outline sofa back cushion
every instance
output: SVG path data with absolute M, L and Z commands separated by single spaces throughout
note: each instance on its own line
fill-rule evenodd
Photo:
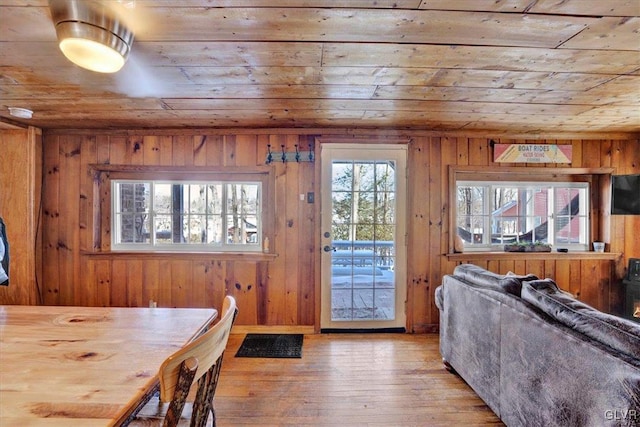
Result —
M 524 300 L 532 304 L 561 323 L 620 352 L 640 360 L 640 326 L 631 321 L 607 314 L 577 300 L 571 295 L 559 289 L 556 283 L 550 279 L 523 282 L 521 295 Z
M 516 275 L 512 273 L 508 273 L 505 275 L 495 273 L 484 269 L 478 266 L 471 264 L 462 264 L 455 267 L 454 271 L 454 275 L 470 283 L 483 287 L 495 290 L 504 293 L 508 293 L 520 297 L 521 293 L 522 282 L 536 280 L 539 278 L 532 274 L 526 275 Z

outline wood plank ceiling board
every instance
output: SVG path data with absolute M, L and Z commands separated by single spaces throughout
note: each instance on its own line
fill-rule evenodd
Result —
M 640 2 L 625 0 L 456 0 L 356 0 L 344 3 L 331 0 L 184 0 L 136 0 L 136 6 L 123 18 L 137 33 L 126 67 L 114 75 L 100 75 L 73 66 L 59 51 L 47 0 L 3 0 L 0 7 L 0 121 L 49 128 L 114 128 L 289 127 L 404 128 L 448 130 L 473 129 L 499 133 L 558 132 L 617 132 L 640 135 L 640 84 Z M 34 109 L 34 119 L 26 120 L 9 117 L 8 106 Z
M 563 72 L 610 74 L 624 74 L 634 71 L 639 67 L 635 52 L 613 51 L 596 51 L 561 49 L 509 48 L 501 47 L 420 45 L 359 43 L 357 48 L 353 44 L 339 43 L 325 44 L 323 59 L 323 66 L 364 66 L 413 67 L 419 64 L 431 67 L 466 69 L 486 69 L 518 71 Z
M 581 32 L 571 39 L 565 42 L 560 46 L 561 48 L 578 49 L 613 50 L 627 50 L 640 51 L 640 18 L 630 18 L 626 17 L 616 18 L 611 17 L 609 18 L 601 18 L 598 22 L 590 24 Z

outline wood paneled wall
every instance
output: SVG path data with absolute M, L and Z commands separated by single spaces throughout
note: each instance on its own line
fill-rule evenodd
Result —
M 275 163 L 273 200 L 266 201 L 275 209 L 274 235 L 270 246 L 276 257 L 213 255 L 148 255 L 94 253 L 94 181 L 88 171 L 90 164 L 134 165 L 224 168 L 228 166 L 252 167 L 264 166 L 268 144 L 293 151 L 295 143 L 305 148 L 319 136 L 326 142 L 333 137 L 385 141 L 385 133 L 338 134 L 334 131 L 313 135 L 295 130 L 242 132 L 160 133 L 50 133 L 45 139 L 43 248 L 45 263 L 42 281 L 44 303 L 49 304 L 144 306 L 153 298 L 161 306 L 219 306 L 225 293 L 235 295 L 240 308 L 239 325 L 281 325 L 317 327 L 319 296 L 317 285 L 320 248 L 316 246 L 319 225 L 318 206 L 300 201 L 299 193 L 315 192 L 319 204 L 318 163 Z M 408 269 L 408 330 L 416 332 L 432 331 L 437 327 L 438 314 L 432 297 L 444 274 L 451 273 L 456 264 L 467 260 L 447 258 L 449 243 L 448 169 L 450 165 L 475 165 L 496 168 L 491 159 L 490 138 L 451 137 L 407 132 L 402 135 L 411 138 L 409 160 Z M 619 260 L 569 258 L 551 254 L 544 258 L 528 259 L 489 258 L 468 260 L 497 271 L 531 272 L 556 279 L 560 285 L 596 307 L 609 311 L 617 309 L 620 301 L 618 280 L 623 276 L 627 258 L 640 256 L 640 217 L 611 216 L 610 251 L 623 253 Z M 616 173 L 640 173 L 640 140 L 535 140 L 539 143 L 571 144 L 573 148 L 573 167 L 613 167 Z M 530 142 L 522 140 L 500 140 L 499 142 Z
M 6 224 L 10 258 L 10 286 L 0 286 L 0 304 L 22 304 L 31 305 L 41 302 L 38 278 L 41 274 L 41 241 L 39 231 L 39 223 L 42 177 L 42 133 L 37 129 L 32 127 L 24 130 L 0 130 L 0 215 Z
M 314 206 L 300 201 L 299 194 L 315 191 L 313 163 L 275 162 L 269 166 L 274 168 L 273 199 L 264 201 L 268 211 L 272 208 L 275 220 L 271 246 L 277 256 L 262 255 L 158 254 L 109 253 L 100 250 L 109 243 L 96 244 L 100 225 L 94 210 L 99 208 L 94 192 L 99 191 L 91 172 L 98 164 L 149 167 L 166 166 L 207 169 L 224 172 L 225 168 L 255 168 L 265 164 L 268 144 L 293 152 L 295 144 L 307 148 L 307 137 L 295 135 L 179 135 L 159 136 L 59 135 L 46 137 L 46 175 L 44 213 L 44 256 L 47 261 L 43 281 L 44 300 L 46 304 L 75 305 L 146 306 L 151 299 L 161 306 L 190 307 L 221 306 L 224 294 L 236 296 L 240 311 L 237 323 L 241 325 L 313 325 L 315 312 L 313 244 L 315 223 Z
M 434 302 L 434 290 L 440 283 L 442 276 L 452 272 L 457 264 L 469 262 L 502 274 L 511 271 L 518 274 L 534 273 L 540 277 L 554 278 L 561 288 L 570 292 L 583 301 L 603 311 L 619 313 L 622 308 L 622 288 L 620 280 L 624 276 L 628 258 L 640 256 L 640 216 L 611 216 L 606 212 L 599 213 L 610 225 L 610 229 L 597 231 L 607 244 L 608 252 L 621 253 L 621 257 L 600 258 L 575 254 L 521 255 L 514 257 L 510 254 L 480 255 L 462 254 L 451 257 L 444 256 L 450 248 L 448 195 L 449 187 L 448 169 L 450 165 L 483 167 L 494 169 L 506 166 L 527 168 L 533 165 L 495 164 L 492 159 L 491 139 L 484 138 L 446 137 L 414 137 L 410 158 L 410 198 L 412 202 L 409 221 L 409 312 L 413 331 L 433 330 L 437 317 L 437 309 Z M 613 168 L 614 174 L 640 173 L 640 140 L 522 140 L 494 139 L 500 143 L 530 143 L 571 144 L 573 148 L 572 168 Z M 548 169 L 567 166 L 549 164 Z

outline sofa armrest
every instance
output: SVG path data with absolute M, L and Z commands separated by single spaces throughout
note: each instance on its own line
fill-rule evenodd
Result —
M 441 285 L 436 288 L 435 293 L 435 303 L 437 307 L 440 311 L 444 311 L 444 302 L 443 297 L 444 299 L 443 290 L 443 286 Z

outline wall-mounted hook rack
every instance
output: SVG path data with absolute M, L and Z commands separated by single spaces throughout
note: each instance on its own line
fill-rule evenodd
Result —
M 276 152 L 279 158 L 282 163 L 293 162 L 314 162 L 315 157 L 310 145 L 308 151 L 300 151 L 298 143 L 295 146 L 295 151 L 285 151 L 285 145 L 281 145 L 281 151 L 278 153 Z M 277 160 L 274 159 L 274 153 L 271 149 L 271 145 L 270 144 L 266 145 L 268 150 L 266 158 L 266 164 L 270 164 Z

